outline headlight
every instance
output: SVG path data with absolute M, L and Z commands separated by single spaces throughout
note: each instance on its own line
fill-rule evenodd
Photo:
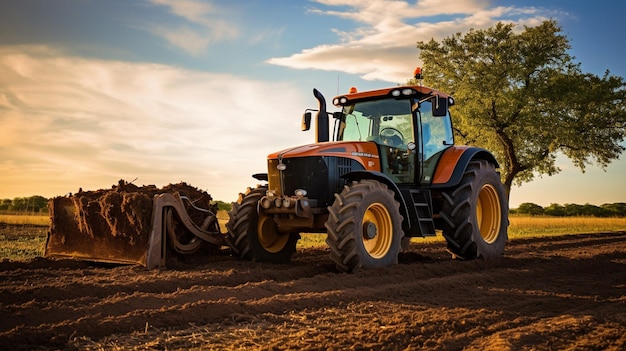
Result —
M 290 208 L 292 204 L 292 202 L 290 198 L 286 197 L 287 198 L 284 198 L 282 202 L 282 206 L 285 208 Z
M 272 200 L 266 196 L 261 199 L 261 205 L 264 209 L 268 209 L 270 208 L 272 204 Z

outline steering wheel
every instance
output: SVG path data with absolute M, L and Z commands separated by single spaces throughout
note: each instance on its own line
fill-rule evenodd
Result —
M 390 146 L 396 147 L 402 144 L 404 139 L 404 137 L 402 133 L 397 129 L 392 127 L 387 127 L 380 130 L 380 136 L 384 138 L 388 139 L 393 143 Z

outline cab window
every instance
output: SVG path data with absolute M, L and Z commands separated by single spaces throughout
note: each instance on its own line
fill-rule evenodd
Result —
M 386 99 L 382 100 L 363 102 L 344 107 L 343 114 L 343 120 L 339 127 L 338 140 L 351 141 L 372 141 L 378 144 L 382 172 L 386 174 L 399 183 L 409 183 L 414 181 L 414 166 L 415 160 L 414 151 L 408 149 L 408 144 L 415 143 L 413 124 L 413 115 L 411 109 L 411 101 L 407 99 L 399 100 Z
M 422 132 L 422 144 L 424 155 L 424 160 L 428 160 L 429 158 L 453 144 L 453 138 L 451 124 L 451 120 L 449 114 L 442 117 L 434 117 L 432 114 L 432 105 L 431 100 L 421 102 L 420 107 Z

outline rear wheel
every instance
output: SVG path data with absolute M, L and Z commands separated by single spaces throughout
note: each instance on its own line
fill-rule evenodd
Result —
M 485 160 L 476 160 L 469 163 L 460 184 L 455 188 L 442 193 L 444 200 L 440 214 L 443 220 L 443 235 L 447 241 L 448 249 L 453 255 L 465 259 L 472 259 L 480 257 L 488 259 L 502 256 L 507 238 L 508 214 L 508 204 L 500 178 L 493 165 Z
M 245 194 L 241 194 L 237 202 L 233 204 L 232 210 L 229 213 L 229 220 L 226 225 L 231 241 L 239 252 L 239 256 L 244 259 L 259 262 L 282 263 L 289 262 L 296 249 L 296 243 L 299 238 L 299 234 L 290 234 L 280 233 L 277 229 L 276 224 L 272 218 L 258 214 L 257 209 L 258 201 L 266 194 L 267 187 L 259 187 L 255 189 L 248 188 Z
M 330 248 L 331 258 L 335 263 L 338 270 L 345 272 L 352 272 L 362 267 L 383 267 L 398 263 L 398 255 L 403 234 L 401 227 L 402 217 L 399 212 L 399 204 L 394 198 L 394 194 L 386 185 L 374 180 L 362 180 L 345 187 L 343 191 L 337 195 L 333 204 L 329 209 L 329 217 L 325 224 L 328 234 L 326 241 Z

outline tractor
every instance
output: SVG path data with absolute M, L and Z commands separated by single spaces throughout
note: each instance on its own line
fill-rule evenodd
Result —
M 407 247 L 411 238 L 434 236 L 440 229 L 451 254 L 459 259 L 494 258 L 502 255 L 507 238 L 508 204 L 498 172 L 498 163 L 491 153 L 481 148 L 455 145 L 449 108 L 454 105 L 454 99 L 446 94 L 419 84 L 359 92 L 354 89 L 331 100 L 339 111 L 328 112 L 325 98 L 317 89 L 312 90 L 319 106 L 317 110 L 306 109 L 302 117 L 302 129 L 310 131 L 315 113 L 315 143 L 286 149 L 267 156 L 267 172 L 252 175 L 262 184 L 241 194 L 229 213 L 225 231 L 221 229 L 209 194 L 184 183 L 172 184 L 161 189 L 151 186 L 139 187 L 121 180 L 109 190 L 83 191 L 51 199 L 49 203 L 51 223 L 46 243 L 45 256 L 108 262 L 140 264 L 150 268 L 166 268 L 168 258 L 224 248 L 244 259 L 259 262 L 285 263 L 290 261 L 301 233 L 325 233 L 332 261 L 340 272 L 353 272 L 361 268 L 385 267 L 397 263 L 400 251 Z
M 254 174 L 253 178 L 263 182 L 255 188 L 248 188 L 233 205 L 227 224 L 228 240 L 241 258 L 257 262 L 285 263 L 290 261 L 301 233 L 321 233 L 327 235 L 326 242 L 330 249 L 330 256 L 339 272 L 353 272 L 362 268 L 384 267 L 397 263 L 400 251 L 407 247 L 411 238 L 435 236 L 439 229 L 447 243 L 447 249 L 456 258 L 469 260 L 479 258 L 490 259 L 502 256 L 507 238 L 508 216 L 508 202 L 498 171 L 498 162 L 489 151 L 476 147 L 455 145 L 452 121 L 449 110 L 454 104 L 453 96 L 422 85 L 420 73 L 416 70 L 417 84 L 360 92 L 353 88 L 346 94 L 334 97 L 332 103 L 340 111 L 328 112 L 325 98 L 317 89 L 312 90 L 319 106 L 317 110 L 307 109 L 302 117 L 302 131 L 310 130 L 315 113 L 315 143 L 286 149 L 267 155 L 267 172 Z

